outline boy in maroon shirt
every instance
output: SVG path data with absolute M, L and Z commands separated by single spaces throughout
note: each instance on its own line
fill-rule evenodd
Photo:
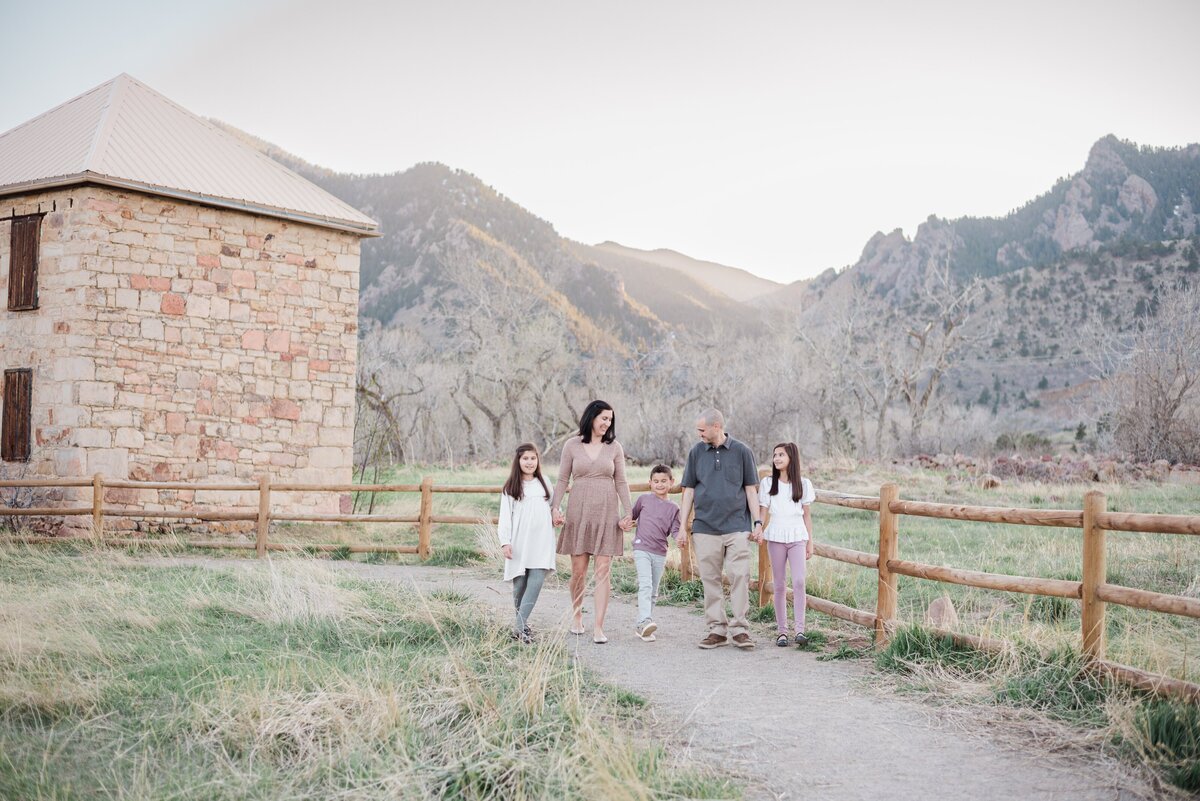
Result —
M 671 468 L 660 463 L 652 469 L 650 480 L 651 494 L 640 496 L 634 505 L 631 515 L 637 526 L 633 544 L 633 555 L 638 577 L 638 613 L 637 634 L 643 641 L 654 642 L 657 625 L 652 619 L 654 605 L 664 567 L 669 538 L 673 536 L 679 541 L 681 522 L 679 507 L 666 497 L 674 482 Z

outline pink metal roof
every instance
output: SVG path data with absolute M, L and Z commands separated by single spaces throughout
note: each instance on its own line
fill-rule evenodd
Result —
M 184 109 L 127 74 L 123 74 L 1 135 L 0 140 L 0 197 L 44 188 L 90 182 L 137 190 L 222 207 L 238 209 L 368 235 L 379 235 L 377 222 L 227 132 Z

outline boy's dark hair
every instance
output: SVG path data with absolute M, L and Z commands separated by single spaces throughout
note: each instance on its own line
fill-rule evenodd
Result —
M 668 465 L 662 464 L 657 464 L 652 469 L 650 474 L 651 480 L 655 475 L 662 474 L 666 474 L 668 477 L 673 479 L 673 474 L 672 470 Z

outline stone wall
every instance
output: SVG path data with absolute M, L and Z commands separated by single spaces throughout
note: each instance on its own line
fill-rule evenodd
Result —
M 351 480 L 355 391 L 359 246 L 357 235 L 277 219 L 85 185 L 3 200 L 4 216 L 43 211 L 39 273 L 40 309 L 28 312 L 0 311 L 0 366 L 34 368 L 33 455 L 27 472 L 42 476 L 105 476 L 141 480 L 251 480 L 266 471 L 276 480 L 342 484 Z M 160 496 L 156 491 L 110 491 L 109 501 L 145 506 L 255 504 L 256 500 L 206 492 L 200 498 Z M 277 495 L 275 509 L 337 510 L 338 498 L 327 494 L 309 497 Z M 7 297 L 10 222 L 0 220 L 0 297 Z

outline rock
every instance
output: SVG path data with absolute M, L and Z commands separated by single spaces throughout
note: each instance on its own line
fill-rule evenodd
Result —
M 959 618 L 949 595 L 943 595 L 933 601 L 925 612 L 924 620 L 925 626 L 950 630 L 956 630 L 959 624 Z
M 984 489 L 994 489 L 1001 486 L 1001 480 L 991 473 L 985 473 L 976 479 L 977 486 Z
M 1148 216 L 1158 205 L 1158 198 L 1152 186 L 1143 178 L 1137 175 L 1129 175 L 1121 186 L 1118 199 L 1120 204 L 1128 214 L 1140 213 L 1144 216 Z

